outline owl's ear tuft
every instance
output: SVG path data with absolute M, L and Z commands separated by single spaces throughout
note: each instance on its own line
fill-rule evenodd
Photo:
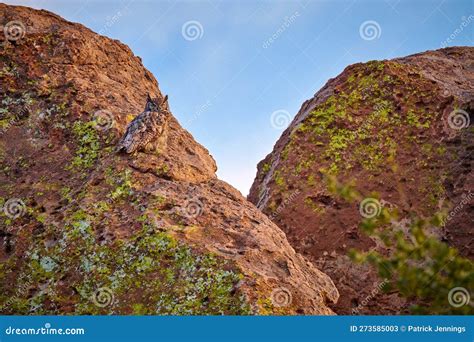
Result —
M 168 99 L 168 95 L 166 95 L 163 100 L 162 103 L 162 105 L 167 103 Z
M 147 93 L 147 102 L 152 102 L 152 98 L 151 98 L 149 93 Z

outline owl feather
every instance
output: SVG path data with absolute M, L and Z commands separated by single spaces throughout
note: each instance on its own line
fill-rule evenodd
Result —
M 129 154 L 143 150 L 154 140 L 163 133 L 164 128 L 168 118 L 167 112 L 163 107 L 167 100 L 167 95 L 160 104 L 156 99 L 151 99 L 148 94 L 145 110 L 132 120 L 128 126 L 124 135 L 119 142 L 117 148 L 117 152 L 124 151 Z

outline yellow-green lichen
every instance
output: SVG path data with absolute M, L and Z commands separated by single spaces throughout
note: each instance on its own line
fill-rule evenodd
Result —
M 41 236 L 55 242 L 46 244 L 35 238 L 21 262 L 13 257 L 3 265 L 5 271 L 0 276 L 0 307 L 2 312 L 18 314 L 59 314 L 67 306 L 69 313 L 80 314 L 249 314 L 251 311 L 244 297 L 236 291 L 235 287 L 242 277 L 231 265 L 211 254 L 197 253 L 162 232 L 158 232 L 148 224 L 144 223 L 142 230 L 136 233 L 128 240 L 118 240 L 107 243 L 98 243 L 94 234 L 93 218 L 84 211 L 80 210 L 71 214 L 68 225 L 63 229 L 49 227 Z M 14 286 L 5 279 L 12 270 L 18 272 Z M 29 291 L 18 291 L 24 287 L 36 288 L 32 296 Z M 106 303 L 103 302 L 105 295 L 109 296 Z
M 90 168 L 94 165 L 98 158 L 100 153 L 100 140 L 99 138 L 93 122 L 76 121 L 73 125 L 73 134 L 76 140 L 77 146 L 74 157 L 68 168 L 72 170 L 78 170 L 82 171 Z

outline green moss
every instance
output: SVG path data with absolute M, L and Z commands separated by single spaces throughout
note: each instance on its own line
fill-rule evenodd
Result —
M 285 160 L 288 158 L 289 153 L 293 146 L 292 145 L 292 141 L 290 141 L 285 147 L 281 153 L 281 157 L 284 161 Z
M 17 77 L 19 76 L 19 72 L 17 66 L 13 63 L 12 62 L 7 65 L 4 66 L 0 71 L 0 77 L 7 77 L 5 76 L 13 77 Z
M 1 119 L 0 122 L 0 130 L 4 130 L 8 128 L 11 124 L 12 120 L 11 118 L 7 118 L 5 119 Z
M 312 198 L 310 197 L 306 197 L 304 201 L 305 205 L 309 208 L 314 212 L 318 214 L 320 214 L 324 212 L 324 208 L 319 205 L 318 203 L 314 202 Z
M 413 110 L 409 110 L 407 113 L 407 120 L 408 124 L 417 128 L 422 129 L 426 129 L 430 127 L 431 121 L 431 117 L 430 115 L 426 115 L 423 119 L 421 114 L 415 114 L 417 113 Z M 424 119 L 424 121 L 421 120 Z
M 381 61 L 373 60 L 372 61 L 368 61 L 365 66 L 365 67 L 371 71 L 376 71 L 383 72 L 385 69 L 385 62 Z
M 75 156 L 68 168 L 72 170 L 86 170 L 92 167 L 98 159 L 100 152 L 100 141 L 93 122 L 76 121 L 73 125 L 73 133 L 77 144 L 77 148 L 75 152 Z
M 350 84 L 352 84 L 355 80 L 355 76 L 356 75 L 352 74 L 347 78 L 346 82 Z
M 316 159 L 314 154 L 312 152 L 309 157 L 306 159 L 302 160 L 297 164 L 295 168 L 294 173 L 296 175 L 300 174 L 303 170 L 306 170 L 310 168 L 313 164 L 315 160 Z
M 442 156 L 444 156 L 445 155 L 447 150 L 446 151 L 446 147 L 442 146 L 440 146 L 436 148 L 436 151 L 437 155 Z
M 103 213 L 107 212 L 111 209 L 109 205 L 106 201 L 99 201 L 93 204 L 94 208 L 94 212 L 98 215 L 100 215 Z
M 133 194 L 133 191 L 131 177 L 131 170 L 126 170 L 116 176 L 112 179 L 108 178 L 107 181 L 110 185 L 114 185 L 115 186 L 111 192 L 106 196 L 114 201 L 122 199 L 126 199 L 129 196 Z
M 327 165 L 328 171 L 332 174 L 337 174 L 342 170 L 349 170 L 359 163 L 365 170 L 374 171 L 396 157 L 397 146 L 391 136 L 396 128 L 403 125 L 402 117 L 395 111 L 391 93 L 385 88 L 385 82 L 395 83 L 396 79 L 391 76 L 383 74 L 387 67 L 385 62 L 377 62 L 373 61 L 362 67 L 363 73 L 352 73 L 346 82 L 347 86 L 346 90 L 330 97 L 324 102 L 317 106 L 300 127 L 300 131 L 313 133 L 313 141 L 316 146 L 325 148 L 323 152 L 319 154 L 323 158 L 319 162 L 329 161 Z M 420 128 L 428 127 L 429 123 L 415 120 L 413 115 L 407 115 L 407 121 Z M 351 113 L 371 108 L 370 112 L 362 120 Z M 298 174 L 301 170 L 303 165 L 298 164 L 295 169 Z M 355 123 L 351 127 L 347 128 L 348 123 Z
M 283 177 L 279 171 L 276 171 L 274 174 L 274 180 L 277 186 L 281 187 L 279 188 L 284 188 L 285 186 L 285 181 Z
M 168 173 L 170 169 L 168 165 L 164 164 L 158 167 L 157 167 L 156 171 L 157 175 L 164 176 L 166 176 Z
M 336 162 L 341 161 L 341 157 L 342 153 L 348 146 L 356 137 L 355 133 L 349 130 L 343 129 L 337 129 L 330 131 L 330 138 L 325 154 L 325 156 L 330 158 Z
M 272 315 L 274 312 L 274 307 L 272 302 L 270 298 L 266 297 L 261 297 L 257 302 L 258 307 L 260 308 L 259 313 L 261 315 Z
M 265 175 L 270 171 L 271 165 L 269 163 L 265 163 L 262 167 L 262 171 L 263 175 Z
M 438 177 L 434 176 L 437 182 L 431 182 L 429 178 L 437 169 L 427 168 L 447 153 L 446 149 L 428 138 L 424 132 L 429 129 L 439 113 L 431 104 L 430 98 L 434 92 L 429 90 L 434 86 L 430 81 L 419 76 L 419 69 L 393 62 L 371 62 L 353 68 L 344 83 L 338 85 L 332 95 L 317 104 L 313 110 L 298 126 L 284 150 L 284 158 L 291 152 L 293 161 L 297 158 L 294 167 L 285 162 L 281 163 L 274 177 L 276 187 L 274 195 L 286 188 L 285 179 L 292 181 L 296 177 L 305 177 L 309 186 L 316 184 L 311 175 L 316 168 L 332 175 L 346 176 L 349 170 L 364 170 L 367 177 L 373 177 L 381 172 L 399 172 L 398 158 L 407 154 L 420 156 L 413 166 L 427 171 L 418 179 L 420 186 L 429 189 L 436 189 L 429 198 L 431 203 L 438 201 L 444 189 Z M 314 159 L 307 156 L 308 152 L 314 155 Z
M 271 213 L 274 213 L 277 209 L 278 207 L 275 201 L 274 202 L 273 200 L 269 203 L 268 208 Z
M 465 305 L 447 305 L 448 298 L 451 302 L 453 288 L 471 289 L 474 282 L 474 269 L 472 261 L 461 256 L 458 250 L 449 246 L 437 237 L 429 232 L 433 227 L 438 227 L 446 222 L 446 212 L 436 212 L 433 216 L 426 218 L 420 218 L 414 213 L 408 215 L 409 219 L 401 218 L 398 210 L 382 207 L 380 212 L 377 216 L 364 219 L 361 224 L 361 229 L 368 235 L 378 240 L 384 248 L 393 253 L 380 253 L 374 250 L 368 252 L 356 250 L 349 252 L 352 260 L 359 263 L 365 263 L 373 265 L 386 284 L 383 291 L 391 293 L 395 287 L 400 295 L 411 300 L 416 299 L 417 304 L 412 306 L 411 310 L 416 314 L 446 314 L 469 315 L 474 313 L 474 309 L 467 299 Z M 365 197 L 350 185 L 344 185 L 333 179 L 328 179 L 330 190 L 350 202 L 360 202 Z
M 48 33 L 50 34 L 45 35 L 41 38 L 43 43 L 49 45 L 51 42 L 53 38 L 53 33 Z
M 66 200 L 68 203 L 72 202 L 72 200 L 71 191 L 72 191 L 70 187 L 62 187 L 60 190 L 60 194 L 62 199 Z
M 244 297 L 233 289 L 242 277 L 230 264 L 211 254 L 197 253 L 164 233 L 155 231 L 154 227 L 144 223 L 143 228 L 126 241 L 120 240 L 105 244 L 97 243 L 94 233 L 92 216 L 81 210 L 71 214 L 65 229 L 49 228 L 43 233 L 43 237 L 56 243 L 47 247 L 41 240 L 33 240 L 24 259 L 12 258 L 2 266 L 6 271 L 0 273 L 0 305 L 2 312 L 18 314 L 63 314 L 62 307 L 70 308 L 67 312 L 75 314 L 238 314 L 250 314 L 251 310 Z M 18 273 L 14 284 L 7 282 L 7 274 L 14 270 Z M 19 291 L 22 287 L 30 288 L 32 285 L 37 289 L 32 295 L 27 291 Z M 101 301 L 102 295 L 109 296 L 105 304 Z M 40 289 L 40 284 L 46 283 L 47 287 Z M 3 305 L 8 301 L 9 305 Z

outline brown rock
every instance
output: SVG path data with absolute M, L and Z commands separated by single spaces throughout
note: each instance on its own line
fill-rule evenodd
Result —
M 98 35 L 81 25 L 68 22 L 50 12 L 0 4 L 0 24 L 4 25 L 13 20 L 22 22 L 26 29 L 25 37 L 14 41 L 3 40 L 0 50 L 0 99 L 4 107 L 1 112 L 0 155 L 2 169 L 0 173 L 0 197 L 3 201 L 13 198 L 22 199 L 27 209 L 19 218 L 0 217 L 0 260 L 9 277 L 0 277 L 0 289 L 10 291 L 18 279 L 16 258 L 24 258 L 35 244 L 49 249 L 58 244 L 55 232 L 71 229 L 71 217 L 87 214 L 97 244 L 108 245 L 120 240 L 129 242 L 144 224 L 173 235 L 198 253 L 215 253 L 220 260 L 227 260 L 243 278 L 234 290 L 245 295 L 254 313 L 315 314 L 334 314 L 327 304 L 338 300 L 338 293 L 330 278 L 294 251 L 283 232 L 232 187 L 216 178 L 216 163 L 206 150 L 173 118 L 166 133 L 166 148 L 159 154 L 116 155 L 113 151 L 116 143 L 133 117 L 143 110 L 147 92 L 157 97 L 163 96 L 154 77 L 125 44 Z M 76 272 L 56 283 L 57 295 L 43 302 L 42 312 L 71 313 L 82 303 L 77 298 L 80 291 L 71 285 L 83 274 Z M 143 304 L 137 297 L 125 297 L 127 301 L 117 313 L 129 313 L 131 304 Z M 271 303 L 276 291 L 283 291 L 288 301 L 281 307 Z M 42 294 L 40 284 L 30 283 L 34 295 Z M 25 117 L 13 117 L 12 112 L 28 108 Z M 20 311 L 1 306 L 1 312 L 16 313 Z M 79 228 L 86 221 L 78 221 Z
M 348 314 L 364 300 L 371 298 L 359 313 L 407 313 L 407 303 L 395 294 L 371 296 L 371 292 L 382 280 L 372 271 L 343 260 L 351 248 L 362 250 L 377 248 L 377 243 L 357 229 L 362 219 L 358 206 L 345 203 L 330 193 L 323 180 L 322 171 L 335 174 L 344 184 L 354 180 L 356 188 L 368 197 L 375 191 L 386 205 L 397 206 L 404 215 L 412 211 L 421 216 L 430 216 L 448 203 L 454 208 L 472 193 L 474 179 L 472 170 L 474 97 L 474 47 L 456 47 L 431 51 L 393 60 L 351 65 L 303 104 L 293 121 L 276 143 L 272 153 L 259 163 L 257 174 L 248 198 L 286 232 L 291 245 L 313 261 L 333 279 L 341 294 L 340 302 L 332 306 L 337 313 Z M 473 222 L 471 197 L 442 233 L 438 233 L 465 256 L 473 257 Z M 449 115 L 456 110 L 463 110 L 464 122 L 469 121 L 471 126 L 458 130 L 449 126 Z

